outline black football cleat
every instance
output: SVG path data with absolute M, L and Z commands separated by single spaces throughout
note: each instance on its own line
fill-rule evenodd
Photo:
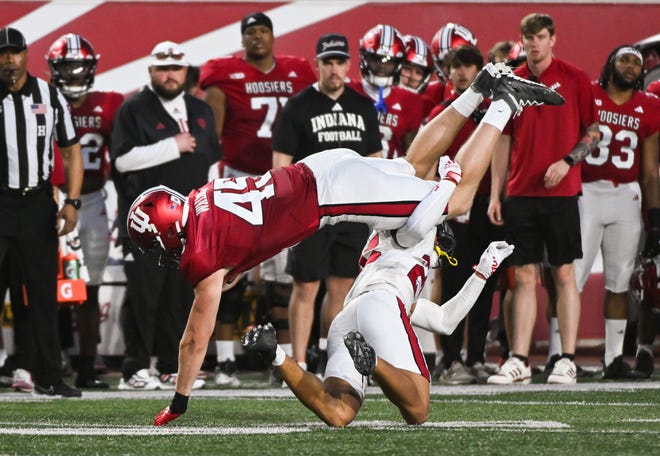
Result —
M 277 344 L 276 330 L 270 322 L 264 325 L 259 325 L 252 329 L 242 336 L 241 341 L 242 346 L 247 350 L 261 352 L 268 355 L 271 362 L 275 359 Z
M 615 379 L 636 380 L 645 378 L 638 371 L 634 370 L 623 360 L 623 356 L 619 355 L 613 359 L 613 361 L 603 369 L 602 376 L 605 379 Z
M 503 99 L 511 108 L 514 117 L 520 114 L 524 108 L 529 106 L 552 105 L 558 106 L 564 104 L 565 100 L 560 94 L 544 85 L 518 77 L 512 73 L 502 74 L 497 80 L 497 85 L 493 93 L 493 100 Z
M 498 83 L 498 79 L 503 75 L 512 73 L 512 69 L 504 63 L 489 63 L 483 67 L 472 82 L 471 87 L 475 92 L 482 94 L 485 99 L 493 96 Z
M 344 336 L 344 343 L 348 350 L 357 371 L 364 376 L 368 376 L 372 374 L 376 365 L 376 356 L 375 351 L 365 340 L 362 334 L 356 331 L 351 331 Z

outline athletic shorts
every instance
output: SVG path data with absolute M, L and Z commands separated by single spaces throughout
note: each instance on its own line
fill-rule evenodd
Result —
M 287 272 L 296 280 L 302 282 L 311 282 L 321 280 L 331 276 L 346 278 L 356 278 L 359 272 L 359 258 L 368 238 L 370 228 L 365 224 L 346 222 L 342 222 L 335 225 L 327 225 L 297 245 L 290 249 L 287 267 Z
M 509 264 L 516 266 L 542 262 L 544 258 L 544 249 L 547 249 L 548 263 L 553 266 L 558 266 L 571 263 L 576 259 L 582 257 L 580 222 L 577 197 L 510 197 L 505 200 L 503 207 L 503 214 L 505 225 L 506 240 L 515 246 L 514 252 L 509 258 Z

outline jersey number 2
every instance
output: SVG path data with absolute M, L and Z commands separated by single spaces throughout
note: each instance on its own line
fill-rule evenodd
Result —
M 274 187 L 270 173 L 270 172 L 256 178 L 241 177 L 229 179 L 217 179 L 214 183 L 214 204 L 218 207 L 239 217 L 251 224 L 256 226 L 263 224 L 263 216 L 262 201 L 270 198 L 275 195 Z M 254 183 L 255 188 L 250 189 L 248 183 L 248 179 Z

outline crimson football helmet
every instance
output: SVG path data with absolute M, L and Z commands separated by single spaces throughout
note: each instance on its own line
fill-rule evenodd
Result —
M 360 40 L 360 69 L 362 77 L 371 84 L 378 87 L 390 87 L 398 82 L 398 77 L 402 61 L 404 56 L 405 46 L 400 34 L 393 26 L 381 24 L 378 24 L 367 32 Z M 381 65 L 391 66 L 391 68 L 384 69 Z
M 180 257 L 185 241 L 184 227 L 187 217 L 187 198 L 181 194 L 165 186 L 161 185 L 150 189 L 142 193 L 134 202 L 128 211 L 127 225 L 129 236 L 142 253 L 160 249 L 168 259 L 176 261 Z
M 658 316 L 660 316 L 660 255 L 652 258 L 641 257 L 639 266 L 634 270 L 630 283 L 633 296 L 644 306 L 645 306 Z
M 422 69 L 424 74 L 422 82 L 418 88 L 414 89 L 415 92 L 420 93 L 424 92 L 429 82 L 434 69 L 434 64 L 430 49 L 429 47 L 420 37 L 412 35 L 405 35 L 403 39 L 405 47 L 405 52 L 403 62 L 416 66 Z
M 452 49 L 465 45 L 477 46 L 477 39 L 469 29 L 459 24 L 449 22 L 437 31 L 431 42 L 431 49 L 438 76 L 442 79 L 446 78 L 443 68 L 443 61 L 448 52 Z
M 526 57 L 527 55 L 522 42 L 518 41 L 510 50 L 508 56 L 507 62 L 506 62 L 508 66 L 515 68 L 519 66 L 526 61 Z
M 100 55 L 95 53 L 93 48 L 89 41 L 79 35 L 69 33 L 58 38 L 51 46 L 46 56 L 51 74 L 51 83 L 58 87 L 67 98 L 76 99 L 85 95 L 91 88 L 93 84 L 97 65 Z

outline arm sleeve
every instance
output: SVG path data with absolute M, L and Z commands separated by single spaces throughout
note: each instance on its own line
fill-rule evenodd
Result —
M 447 207 L 449 200 L 453 194 L 456 187 L 456 183 L 448 179 L 442 179 L 434 188 L 416 207 L 406 222 L 404 226 L 398 229 L 395 234 L 395 239 L 398 244 L 405 248 L 413 246 L 418 243 L 436 226 L 443 222 L 447 213 Z
M 115 162 L 115 166 L 119 172 L 127 172 L 140 170 L 156 166 L 180 158 L 180 153 L 175 138 L 171 137 L 149 145 L 134 147 L 125 154 L 117 158 Z
M 440 306 L 430 300 L 423 298 L 418 299 L 410 318 L 411 323 L 415 326 L 433 332 L 446 335 L 450 334 L 455 330 L 458 325 L 467 315 L 478 298 L 486 283 L 486 281 L 473 274 L 466 282 L 459 292 L 447 302 Z

